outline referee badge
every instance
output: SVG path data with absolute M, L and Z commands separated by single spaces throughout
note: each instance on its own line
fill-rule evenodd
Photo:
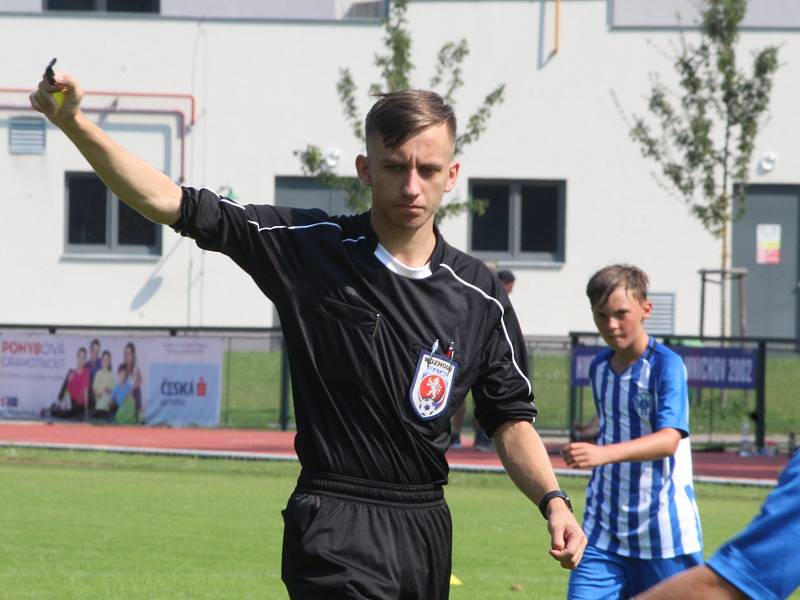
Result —
M 431 420 L 442 414 L 447 408 L 457 368 L 457 364 L 445 356 L 422 350 L 416 368 L 410 393 L 411 404 L 418 416 L 424 420 Z

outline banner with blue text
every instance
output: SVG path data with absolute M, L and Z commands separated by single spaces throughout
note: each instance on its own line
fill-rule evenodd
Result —
M 755 389 L 757 385 L 757 350 L 737 348 L 709 348 L 678 346 L 669 347 L 682 357 L 686 367 L 689 387 L 696 388 L 741 389 Z M 571 386 L 589 386 L 589 367 L 593 359 L 601 352 L 609 348 L 603 346 L 573 346 L 571 357 Z

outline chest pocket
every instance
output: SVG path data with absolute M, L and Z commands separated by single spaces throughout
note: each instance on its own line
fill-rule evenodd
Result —
M 378 341 L 381 336 L 383 317 L 376 311 L 333 298 L 325 298 L 313 309 L 315 326 L 312 332 L 314 350 L 321 373 L 330 391 L 340 397 L 351 397 L 354 395 L 373 395 L 380 379 L 382 368 L 378 354 Z
M 376 311 L 361 307 L 352 305 L 342 301 L 331 298 L 325 298 L 317 306 L 315 310 L 316 314 L 324 320 L 330 320 L 338 322 L 344 326 L 359 329 L 375 337 L 379 330 L 383 318 L 381 314 Z

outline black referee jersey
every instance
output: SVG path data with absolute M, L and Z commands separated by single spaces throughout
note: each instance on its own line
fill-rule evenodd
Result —
M 395 273 L 374 255 L 379 242 L 371 227 L 369 214 L 331 217 L 319 210 L 301 210 L 262 205 L 240 205 L 204 189 L 183 188 L 180 219 L 172 226 L 178 233 L 195 239 L 200 248 L 225 253 L 244 269 L 275 305 L 281 321 L 290 361 L 297 433 L 294 446 L 304 470 L 403 485 L 446 484 L 448 471 L 445 453 L 449 443 L 451 415 L 471 388 L 481 426 L 491 435 L 500 424 L 509 420 L 533 420 L 536 415 L 523 337 L 507 296 L 486 265 L 448 245 L 437 231 L 428 277 L 412 278 Z M 446 357 L 452 341 L 452 358 Z M 430 352 L 438 339 L 438 350 Z

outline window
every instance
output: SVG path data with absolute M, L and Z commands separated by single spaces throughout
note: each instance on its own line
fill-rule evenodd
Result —
M 472 254 L 485 260 L 554 263 L 562 263 L 565 259 L 565 211 L 566 181 L 524 181 L 470 180 L 470 197 L 489 201 L 484 215 L 470 215 L 470 249 Z
M 362 18 L 382 18 L 386 16 L 388 3 L 384 0 L 376 0 L 374 1 L 357 1 L 352 3 L 345 16 L 345 18 L 357 19 Z
M 609 26 L 616 29 L 628 28 L 641 29 L 663 28 L 672 29 L 683 29 L 688 26 L 696 28 L 701 20 L 701 4 L 691 0 L 608 0 L 607 16 Z M 800 26 L 800 4 L 795 0 L 772 0 L 759 2 L 749 2 L 741 25 L 742 29 L 768 29 L 797 30 Z
M 146 219 L 119 201 L 94 173 L 66 173 L 67 204 L 66 217 L 66 239 L 65 250 L 69 253 L 81 253 L 127 255 L 161 255 L 161 226 Z
M 329 215 L 352 214 L 354 211 L 348 207 L 346 193 L 341 190 L 325 187 L 313 177 L 279 176 L 275 178 L 275 205 L 284 207 L 308 209 L 318 208 L 324 211 Z
M 12 154 L 29 154 L 40 155 L 45 153 L 45 145 L 46 139 L 45 134 L 46 124 L 44 118 L 34 117 L 13 117 L 10 119 L 9 134 L 9 152 Z
M 154 13 L 158 14 L 160 11 L 160 0 L 45 0 L 45 11 L 89 11 L 112 12 L 147 13 Z

